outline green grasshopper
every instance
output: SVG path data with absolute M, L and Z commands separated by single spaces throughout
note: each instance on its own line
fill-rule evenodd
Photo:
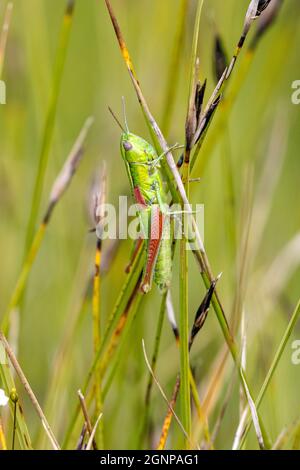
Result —
M 152 145 L 142 138 L 130 132 L 128 128 L 125 114 L 124 112 L 125 124 L 125 130 L 113 114 L 122 131 L 120 142 L 121 155 L 124 161 L 133 196 L 139 209 L 139 217 L 143 235 L 145 242 L 146 260 L 141 285 L 141 289 L 143 293 L 149 292 L 151 288 L 153 279 L 162 293 L 170 287 L 172 272 L 172 260 L 171 249 L 172 241 L 170 235 L 170 213 L 167 209 L 167 194 L 163 187 L 163 183 L 159 168 L 159 161 L 165 154 L 158 156 Z M 133 257 L 137 252 L 138 248 L 142 241 L 140 238 L 133 253 Z M 178 148 L 177 145 L 170 149 Z

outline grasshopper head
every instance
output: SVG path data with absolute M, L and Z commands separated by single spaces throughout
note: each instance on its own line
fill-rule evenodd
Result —
M 156 158 L 156 152 L 150 144 L 140 137 L 136 135 L 129 132 L 123 132 L 121 136 L 121 140 L 120 144 L 121 148 L 121 153 L 124 159 L 128 164 L 133 162 L 138 163 L 146 163 L 155 158 Z

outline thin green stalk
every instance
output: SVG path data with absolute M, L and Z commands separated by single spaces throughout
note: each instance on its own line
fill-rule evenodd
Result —
M 211 295 L 215 289 L 217 280 L 211 286 L 201 304 L 198 311 L 192 327 L 190 335 L 189 334 L 188 348 L 189 354 L 196 337 L 203 326 L 207 317 L 210 305 Z M 203 428 L 205 439 L 210 449 L 213 448 L 210 435 L 207 419 L 200 401 L 198 394 L 197 386 L 191 370 L 189 368 L 189 379 L 191 390 L 199 419 Z M 172 418 L 172 416 L 169 409 L 165 418 L 162 429 L 159 445 L 158 449 L 164 449 L 169 430 Z M 178 394 L 180 387 L 180 375 L 178 375 L 172 394 L 172 406 L 174 407 L 176 403 Z M 171 323 L 177 346 L 180 346 L 180 336 L 176 324 L 173 319 Z M 173 308 L 170 304 L 168 308 Z
M 4 315 L 2 323 L 4 334 L 9 328 L 10 315 L 14 308 L 18 305 L 22 295 L 32 266 L 44 237 L 45 231 L 51 219 L 54 209 L 62 196 L 67 189 L 77 169 L 83 155 L 83 144 L 89 129 L 93 121 L 91 118 L 88 118 L 85 123 L 60 172 L 54 182 L 50 194 L 47 208 L 39 228 L 33 240 L 22 269 L 7 309 Z M 7 387 L 12 385 L 12 381 L 10 380 L 4 365 L 0 363 L 0 368 L 2 375 L 6 381 Z M 31 395 L 38 411 L 42 418 L 42 413 L 40 408 L 33 395 Z
M 52 445 L 53 449 L 58 450 L 60 449 L 59 445 L 53 432 L 33 391 L 11 347 L 2 332 L 0 332 L 0 340 L 11 363 L 30 400 L 36 412 L 47 435 Z M 12 401 L 16 403 L 18 400 L 16 389 L 14 388 L 11 392 L 11 397 Z
M 50 194 L 47 207 L 39 227 L 35 235 L 27 252 L 22 268 L 12 295 L 7 308 L 2 319 L 1 327 L 6 335 L 9 328 L 10 314 L 19 304 L 25 289 L 27 280 L 40 247 L 45 235 L 45 232 L 50 222 L 54 210 L 57 204 L 68 187 L 75 173 L 83 155 L 83 145 L 93 120 L 92 118 L 88 118 L 85 122 L 83 127 L 74 144 L 61 170 L 54 182 Z
M 155 373 L 157 363 L 158 355 L 160 344 L 163 324 L 165 316 L 166 305 L 166 301 L 168 293 L 169 292 L 165 292 L 162 296 L 160 310 L 156 329 L 155 340 L 152 357 L 151 362 L 151 368 Z M 149 373 L 149 377 L 146 390 L 145 399 L 145 409 L 149 408 L 150 402 L 151 393 L 153 385 L 153 376 Z
M 13 310 L 18 306 L 26 285 L 28 277 L 30 273 L 31 269 L 44 237 L 47 224 L 43 221 L 40 225 L 33 240 L 25 260 L 14 290 L 10 300 L 6 311 L 2 319 L 1 327 L 6 335 L 9 329 L 10 315 Z
M 55 122 L 58 101 L 66 58 L 69 42 L 75 4 L 75 0 L 68 0 L 64 15 L 57 52 L 55 63 L 52 88 L 43 135 L 41 149 L 38 161 L 38 168 L 34 186 L 31 204 L 30 214 L 27 227 L 25 245 L 25 255 L 32 242 L 41 201 L 44 180 L 48 162 Z
M 180 241 L 180 305 L 179 328 L 180 336 L 181 340 L 179 345 L 180 353 L 180 368 L 181 386 L 180 393 L 181 415 L 181 421 L 189 437 L 191 433 L 191 410 L 190 391 L 189 372 L 190 368 L 189 363 L 189 351 L 188 347 L 189 337 L 189 320 L 188 316 L 189 312 L 188 305 L 188 265 L 186 245 L 186 240 L 184 239 Z M 185 444 L 187 448 L 189 444 L 187 440 Z
M 167 292 L 162 295 L 160 310 L 156 330 L 154 346 L 152 355 L 151 364 L 151 369 L 155 372 L 156 368 L 158 355 L 160 344 L 163 325 L 164 320 L 165 316 L 166 305 L 166 301 L 168 293 Z M 144 412 L 141 429 L 139 434 L 138 447 L 140 449 L 144 438 L 144 435 L 147 430 L 150 412 L 150 403 L 151 393 L 153 386 L 153 376 L 149 373 L 145 397 L 145 401 Z
M 180 306 L 179 329 L 181 342 L 179 343 L 180 355 L 180 379 L 181 387 L 180 392 L 181 414 L 181 420 L 189 438 L 191 434 L 191 411 L 190 388 L 190 378 L 189 374 L 190 370 L 189 355 L 189 308 L 188 304 L 189 294 L 188 269 L 188 251 L 186 246 L 187 242 L 186 236 L 180 240 L 180 275 L 179 286 Z M 189 196 L 190 162 L 191 143 L 191 135 L 192 123 L 196 117 L 194 113 L 196 96 L 196 85 L 198 81 L 197 49 L 199 36 L 200 22 L 203 4 L 203 0 L 199 0 L 197 10 L 194 30 L 191 59 L 189 96 L 186 123 L 186 141 L 184 157 L 182 180 L 187 199 Z M 185 443 L 187 449 L 189 444 L 187 439 Z M 185 209 L 184 204 L 181 209 Z
M 213 449 L 213 443 L 211 437 L 207 418 L 203 409 L 203 406 L 200 400 L 199 396 L 196 382 L 191 369 L 190 368 L 189 375 L 190 386 L 191 388 L 191 393 L 193 398 L 197 413 L 198 419 L 203 429 L 203 432 L 204 436 L 207 446 L 211 449 Z
M 138 293 L 140 294 L 136 295 L 134 300 L 127 315 L 126 323 L 124 327 L 121 339 L 118 345 L 118 351 L 115 355 L 110 373 L 108 379 L 107 379 L 103 388 L 103 399 L 106 397 L 112 384 L 113 379 L 118 369 L 126 341 L 128 339 L 128 335 L 134 322 L 137 313 L 140 305 L 144 297 L 143 294 Z M 101 369 L 101 377 L 103 378 L 105 372 L 108 364 L 106 364 L 106 367 Z
M 140 285 L 141 281 L 141 275 L 137 281 L 133 291 L 128 301 L 125 309 L 122 314 L 116 327 L 111 337 L 108 345 L 101 361 L 99 364 L 99 370 L 100 378 L 102 379 L 112 361 L 112 357 L 113 357 L 118 347 L 120 342 L 120 338 L 124 338 L 123 332 L 127 329 L 127 325 L 132 323 L 128 322 L 128 318 L 132 319 L 132 311 L 136 310 L 132 307 L 139 304 L 140 300 L 136 300 L 143 297 L 143 294 L 139 290 Z
M 225 339 L 229 348 L 232 357 L 235 364 L 237 368 L 240 381 L 247 399 L 248 401 L 248 396 L 252 397 L 252 393 L 249 387 L 248 381 L 245 373 L 242 367 L 238 349 L 229 329 L 229 327 L 219 302 L 218 297 L 216 291 L 212 298 L 212 304 L 223 333 Z M 263 423 L 259 415 L 258 416 L 259 422 L 264 443 L 266 448 L 271 448 L 271 444 Z M 206 273 L 202 273 L 202 277 L 207 288 L 209 289 L 210 281 Z
M 126 277 L 118 298 L 114 307 L 108 319 L 105 331 L 104 332 L 102 341 L 100 349 L 98 351 L 98 355 L 95 359 L 93 366 L 95 366 L 99 359 L 107 342 L 113 331 L 120 316 L 125 309 L 130 297 L 132 294 L 135 287 L 137 281 L 143 268 L 144 258 L 144 251 L 143 249 L 144 245 L 142 244 L 137 254 L 133 264 L 129 273 Z M 92 373 L 92 369 L 89 372 L 90 375 Z
M 284 351 L 288 341 L 293 331 L 295 326 L 299 319 L 300 313 L 300 298 L 298 303 L 293 313 L 289 323 L 278 348 L 276 352 L 273 360 L 259 393 L 256 401 L 255 402 L 256 408 L 259 409 L 266 392 L 280 360 Z M 243 447 L 245 441 L 251 426 L 252 421 L 248 418 L 246 426 L 245 431 L 241 440 L 239 448 Z
M 159 442 L 157 446 L 157 450 L 164 450 L 168 436 L 173 416 L 172 408 L 173 410 L 176 404 L 181 383 L 180 374 L 178 374 L 176 380 L 173 390 L 169 408 L 164 419 Z M 189 371 L 189 379 L 191 391 L 196 408 L 198 417 L 200 421 L 203 428 L 205 439 L 210 449 L 214 448 L 212 444 L 208 425 L 207 420 L 202 407 L 198 393 L 197 387 L 191 369 Z M 188 446 L 194 440 L 189 439 Z M 187 440 L 189 435 L 186 435 Z
M 112 365 L 110 374 L 102 390 L 102 399 L 104 400 L 109 390 L 116 372 L 119 366 L 126 340 L 136 317 L 140 304 L 144 297 L 138 290 L 140 283 L 140 278 L 139 278 L 134 290 L 124 312 L 119 321 L 107 347 L 102 361 L 97 368 L 99 372 L 101 384 L 108 368 L 112 363 Z M 90 405 L 92 394 L 89 394 L 87 400 Z M 112 359 L 114 355 L 114 359 Z M 75 427 L 75 423 L 73 427 Z
M 13 413 L 13 429 L 12 444 L 11 449 L 14 450 L 15 450 L 15 446 L 16 428 L 17 424 L 16 423 L 16 414 L 17 410 L 18 396 L 15 390 L 12 390 L 11 394 L 10 395 L 10 399 L 12 400 L 14 408 Z
M 168 408 L 167 413 L 164 420 L 161 432 L 160 437 L 156 450 L 164 450 L 165 448 L 166 443 L 173 415 L 172 411 L 175 407 L 177 400 L 178 393 L 180 388 L 180 376 L 178 373 L 176 380 L 171 399 L 169 403 L 170 405 Z
M 101 330 L 100 307 L 100 277 L 101 251 L 102 245 L 101 240 L 97 238 L 96 250 L 95 255 L 95 270 L 93 282 L 93 298 L 92 302 L 93 320 L 93 342 L 94 354 L 96 354 L 100 346 L 101 342 Z M 99 368 L 97 368 L 95 374 L 94 384 L 95 396 L 95 417 L 99 416 L 102 411 L 103 406 L 102 397 L 102 393 L 101 378 Z M 100 449 L 103 449 L 104 444 L 103 441 L 103 420 L 101 420 L 97 429 L 96 434 L 96 440 Z
M 89 300 L 86 292 L 79 307 L 77 311 L 76 310 L 74 321 L 67 322 L 68 324 L 67 328 L 64 330 L 66 334 L 63 339 L 54 359 L 53 364 L 52 371 L 49 384 L 47 388 L 47 394 L 44 403 L 45 412 L 54 423 L 60 417 L 56 415 L 58 411 L 63 409 L 59 406 L 59 400 L 64 396 L 63 393 L 65 386 L 69 379 L 68 375 L 71 371 L 69 366 L 72 355 L 72 347 L 81 327 L 82 321 L 86 314 L 89 307 Z M 36 440 L 38 448 L 44 448 L 45 444 L 43 431 L 40 430 Z
M 144 254 L 142 246 L 137 255 L 130 272 L 126 277 L 125 281 L 113 310 L 108 320 L 108 324 L 104 333 L 100 347 L 94 357 L 92 365 L 90 368 L 82 388 L 82 392 L 85 396 L 96 368 L 103 357 L 108 341 L 112 334 L 120 317 L 124 311 L 131 296 L 142 271 L 144 259 Z M 63 448 L 66 448 L 72 434 L 74 426 L 75 426 L 79 415 L 80 408 L 77 405 L 75 412 L 71 418 L 69 426 L 67 430 L 63 445 Z
M 23 411 L 21 407 L 19 399 L 16 408 L 16 425 L 17 435 L 20 447 L 23 450 L 31 450 L 32 448 L 31 440 L 26 423 Z M 7 396 L 10 396 L 12 390 L 16 390 L 14 379 L 9 365 L 5 349 L 0 341 L 0 359 L 1 357 L 0 377 Z M 14 410 L 14 405 L 10 400 L 10 407 L 11 415 L 13 418 Z

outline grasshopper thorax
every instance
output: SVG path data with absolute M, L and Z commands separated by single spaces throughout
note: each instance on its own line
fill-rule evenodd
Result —
M 121 140 L 120 144 L 122 156 L 127 163 L 140 163 L 145 164 L 157 158 L 157 155 L 154 149 L 147 141 L 140 137 L 132 133 L 128 132 L 123 132 L 121 136 Z

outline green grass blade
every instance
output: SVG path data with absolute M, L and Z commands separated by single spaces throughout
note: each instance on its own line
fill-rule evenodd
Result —
M 255 402 L 257 410 L 260 406 L 267 390 L 281 358 L 284 352 L 289 339 L 293 331 L 295 326 L 299 319 L 300 313 L 300 299 L 293 313 L 289 323 L 274 357 L 274 358 L 269 370 Z M 240 449 L 243 446 L 251 426 L 251 422 L 252 421 L 248 420 L 244 434 L 240 444 Z
M 20 447 L 23 450 L 31 450 L 32 448 L 31 440 L 26 423 L 23 411 L 20 404 L 18 399 L 16 411 L 16 417 L 17 435 Z M 10 396 L 12 390 L 16 390 L 14 379 L 9 365 L 8 360 L 5 349 L 0 341 L 0 357 L 1 361 L 0 366 L 0 377 L 4 387 L 7 396 Z M 10 406 L 11 416 L 13 416 L 14 408 L 14 404 L 10 401 Z
M 64 14 L 55 63 L 51 94 L 43 133 L 41 149 L 38 161 L 38 168 L 33 191 L 31 206 L 26 235 L 25 246 L 25 253 L 27 253 L 28 248 L 31 244 L 36 224 L 41 201 L 44 182 L 49 156 L 54 129 L 57 108 L 62 79 L 69 42 L 75 3 L 75 0 L 68 0 L 67 6 Z
M 108 324 L 104 333 L 100 347 L 94 356 L 94 358 L 85 380 L 82 390 L 83 394 L 86 394 L 88 388 L 94 373 L 106 350 L 105 349 L 117 323 L 125 309 L 128 302 L 135 289 L 138 280 L 142 271 L 144 259 L 144 253 L 142 249 L 140 249 L 129 274 L 127 275 L 113 310 L 108 320 Z M 65 437 L 62 448 L 66 448 L 71 438 L 73 430 L 76 424 L 80 409 L 79 409 L 78 405 L 75 411 L 71 418 Z

